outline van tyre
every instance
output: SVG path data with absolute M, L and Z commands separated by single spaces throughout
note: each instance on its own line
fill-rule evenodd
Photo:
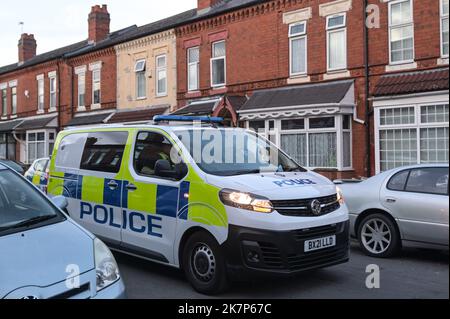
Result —
M 372 214 L 364 218 L 359 225 L 357 233 L 359 242 L 362 250 L 368 255 L 372 257 L 385 258 L 391 257 L 397 254 L 400 248 L 400 236 L 395 223 L 388 217 L 383 214 Z
M 194 288 L 197 291 L 203 294 L 212 295 L 218 294 L 226 290 L 228 286 L 228 281 L 225 262 L 221 248 L 215 239 L 207 233 L 201 232 L 192 235 L 186 243 L 183 253 L 182 262 L 185 274 L 188 280 Z

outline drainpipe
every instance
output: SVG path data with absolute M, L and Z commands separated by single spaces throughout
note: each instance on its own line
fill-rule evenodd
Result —
M 366 159 L 367 177 L 370 177 L 372 175 L 371 164 L 371 137 L 370 116 L 371 118 L 370 109 L 369 99 L 370 91 L 370 84 L 369 51 L 369 30 L 366 24 L 367 14 L 368 0 L 364 0 L 363 14 L 364 32 L 364 53 L 365 75 L 365 113 L 366 145 Z
M 58 127 L 58 131 L 60 131 L 62 126 L 61 123 L 61 85 L 61 81 L 60 62 L 62 61 L 58 61 L 57 64 L 57 70 L 58 88 L 58 104 L 57 111 Z

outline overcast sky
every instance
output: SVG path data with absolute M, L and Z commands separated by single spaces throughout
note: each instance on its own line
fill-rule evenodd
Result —
M 126 0 L 78 0 L 74 1 L 60 0 L 0 0 L 0 66 L 17 63 L 17 45 L 22 29 L 18 22 L 24 21 L 23 32 L 34 34 L 37 41 L 37 50 L 38 54 L 86 39 L 88 35 L 87 19 L 91 6 L 97 4 L 107 4 L 111 19 L 111 32 L 134 24 L 143 25 L 196 7 L 197 0 Z

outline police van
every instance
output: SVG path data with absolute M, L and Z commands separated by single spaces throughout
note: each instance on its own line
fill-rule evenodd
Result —
M 107 125 L 83 128 L 69 128 L 59 133 L 50 162 L 48 192 L 50 196 L 64 195 L 68 200 L 70 216 L 105 242 L 114 250 L 160 263 L 183 269 L 188 280 L 197 291 L 207 294 L 215 294 L 224 290 L 231 279 L 245 278 L 251 274 L 264 275 L 273 274 L 288 275 L 311 269 L 325 267 L 347 262 L 349 257 L 349 220 L 348 211 L 339 189 L 325 177 L 303 168 L 282 151 L 256 133 L 245 129 L 219 127 L 220 118 L 202 118 L 159 116 L 151 124 L 119 125 Z

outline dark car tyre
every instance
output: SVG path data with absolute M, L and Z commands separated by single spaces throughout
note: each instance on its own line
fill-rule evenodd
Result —
M 388 217 L 382 214 L 371 214 L 363 219 L 359 225 L 357 233 L 359 242 L 362 249 L 366 254 L 373 257 L 384 258 L 392 257 L 399 251 L 400 245 L 400 236 L 394 222 Z
M 228 286 L 228 282 L 225 261 L 221 248 L 215 239 L 207 233 L 199 232 L 191 236 L 188 240 L 184 248 L 182 259 L 182 262 L 185 274 L 188 280 L 194 288 L 197 291 L 203 294 L 212 295 L 218 294 L 226 290 Z

